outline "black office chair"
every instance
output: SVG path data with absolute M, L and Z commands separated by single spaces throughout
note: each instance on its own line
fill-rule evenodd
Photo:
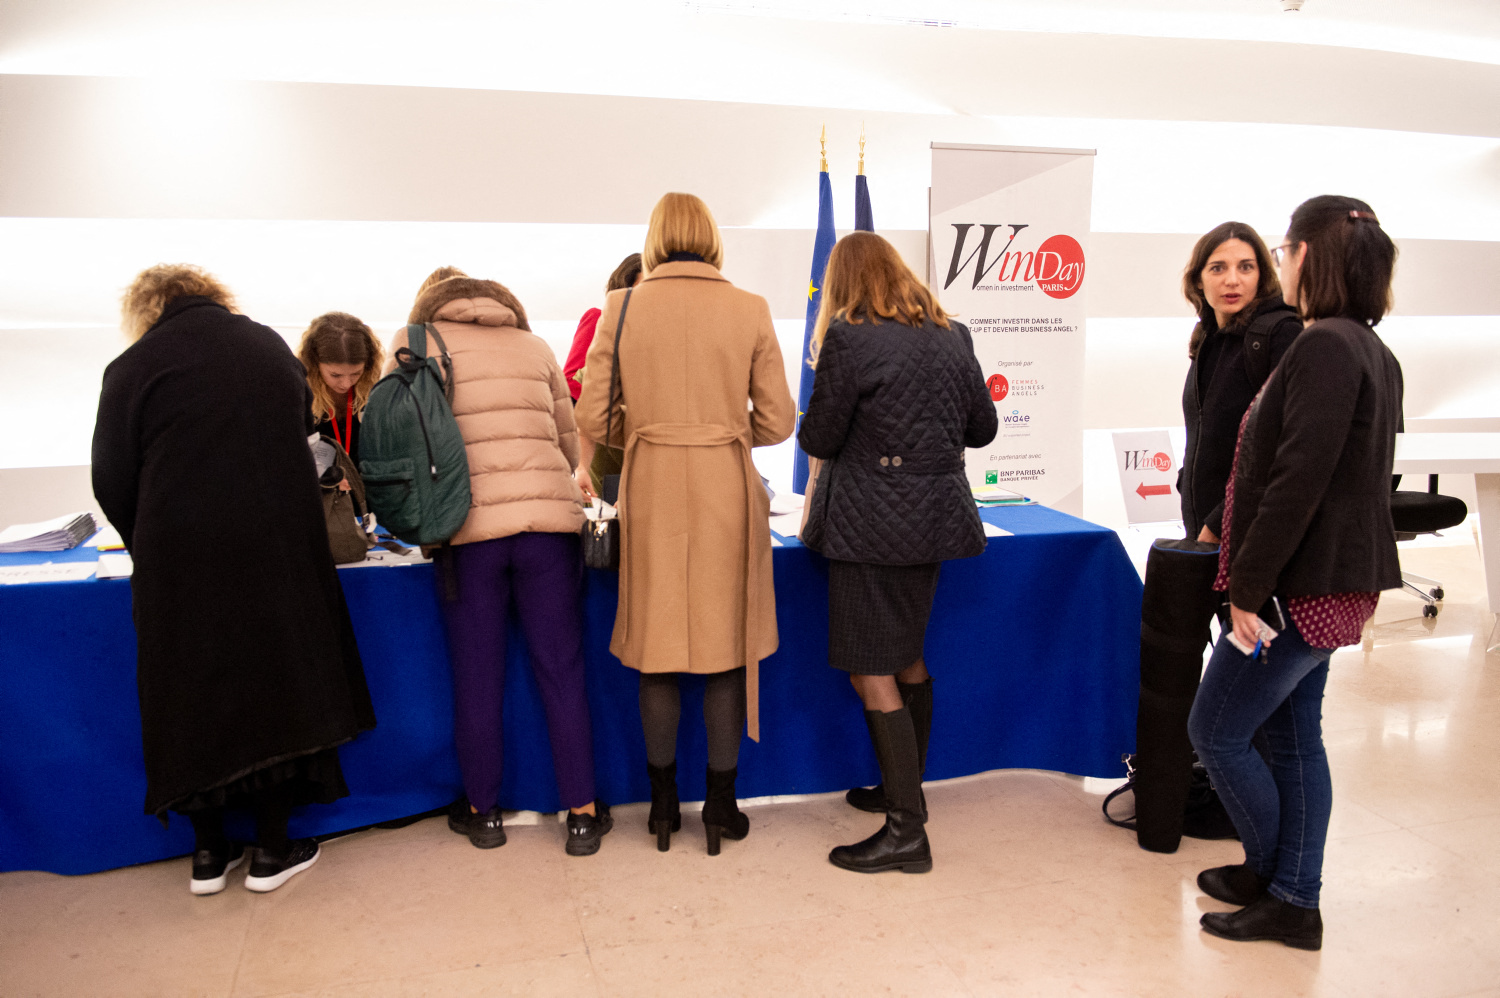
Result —
M 1438 494 L 1438 475 L 1432 473 L 1428 478 L 1428 492 L 1395 491 L 1401 476 L 1394 476 L 1391 500 L 1391 513 L 1397 541 L 1410 540 L 1423 533 L 1433 533 L 1459 525 L 1466 519 L 1468 512 L 1466 504 L 1459 498 Z M 1412 593 L 1423 601 L 1423 617 L 1436 617 L 1445 594 L 1440 582 L 1402 571 L 1401 575 L 1403 590 Z

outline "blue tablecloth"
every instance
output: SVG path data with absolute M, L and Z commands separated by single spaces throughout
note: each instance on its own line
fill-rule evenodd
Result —
M 984 510 L 983 517 L 1015 535 L 991 539 L 984 556 L 944 564 L 926 645 L 927 662 L 935 678 L 935 714 L 927 777 L 934 780 L 1003 768 L 1037 768 L 1104 777 L 1124 775 L 1120 756 L 1133 748 L 1138 682 L 1139 579 L 1114 532 L 1040 506 Z M 192 849 L 192 828 L 178 815 L 167 828 L 141 812 L 144 784 L 128 581 L 88 581 L 0 586 L 0 870 L 32 869 L 79 874 L 185 854 Z M 294 815 L 291 834 L 312 835 L 366 825 L 443 806 L 462 791 L 452 739 L 452 689 L 431 566 L 341 569 L 379 725 L 340 751 L 351 797 Z M 879 779 L 859 704 L 845 675 L 827 666 L 827 562 L 791 539 L 773 551 L 781 649 L 761 665 L 761 743 L 743 742 L 738 789 L 741 798 L 833 791 Z M 649 799 L 635 675 L 608 653 L 618 577 L 591 571 L 586 588 L 586 660 L 599 794 L 612 804 Z M 517 628 L 513 630 L 506 689 L 503 806 L 555 812 L 559 805 L 540 701 Z M 705 758 L 700 681 L 687 678 L 678 768 L 684 799 L 702 799 Z M 91 548 L 54 555 L 0 555 L 0 565 L 94 558 Z

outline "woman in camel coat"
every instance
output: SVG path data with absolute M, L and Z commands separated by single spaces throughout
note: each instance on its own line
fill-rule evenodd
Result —
M 619 385 L 609 444 L 626 449 L 621 485 L 622 547 L 618 611 L 610 649 L 628 666 L 641 672 L 641 709 L 652 789 L 651 827 L 663 851 L 680 825 L 675 778 L 679 673 L 709 674 L 703 706 L 708 736 L 708 790 L 703 815 L 711 855 L 717 853 L 719 837 L 744 838 L 749 822 L 736 806 L 734 787 L 740 739 L 748 705 L 751 738 L 758 738 L 757 666 L 778 647 L 766 492 L 751 460 L 751 448 L 785 441 L 794 428 L 794 409 L 767 301 L 731 285 L 719 272 L 723 251 L 717 228 L 704 202 L 690 194 L 667 194 L 653 210 L 643 257 L 647 275 L 637 287 L 609 293 L 586 364 L 577 416 L 582 433 L 605 443 L 617 327 L 625 312 L 619 335 Z

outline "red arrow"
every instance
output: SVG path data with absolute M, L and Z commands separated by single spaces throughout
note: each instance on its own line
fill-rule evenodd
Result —
M 1141 482 L 1136 491 L 1138 495 L 1143 499 L 1155 495 L 1171 495 L 1171 486 L 1165 485 L 1148 486 Z

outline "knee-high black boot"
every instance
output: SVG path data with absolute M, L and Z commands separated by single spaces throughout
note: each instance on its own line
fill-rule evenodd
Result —
M 676 760 L 663 767 L 655 767 L 648 762 L 647 767 L 651 788 L 651 808 L 648 820 L 648 828 L 656 836 L 658 850 L 664 852 L 669 850 L 671 833 L 681 830 L 680 804 L 676 781 Z
M 735 786 L 738 768 L 722 771 L 707 768 L 707 792 L 702 814 L 706 834 L 708 855 L 720 854 L 720 839 L 743 840 L 749 833 L 749 818 L 738 809 Z
M 852 871 L 872 873 L 899 869 L 908 873 L 924 873 L 931 870 L 932 862 L 921 799 L 920 755 L 911 711 L 904 707 L 894 712 L 866 711 L 865 716 L 880 765 L 887 807 L 885 825 L 873 835 L 858 844 L 833 848 L 829 858 L 833 864 Z
M 897 683 L 898 691 L 905 705 L 911 713 L 919 757 L 919 771 L 925 777 L 927 753 L 932 724 L 933 700 L 933 679 L 929 676 L 925 681 L 914 684 Z M 883 786 L 878 784 L 872 788 L 856 787 L 846 792 L 846 802 L 857 809 L 872 813 L 884 813 L 886 809 L 886 800 Z M 926 809 L 925 794 L 922 801 L 922 809 L 925 821 Z

